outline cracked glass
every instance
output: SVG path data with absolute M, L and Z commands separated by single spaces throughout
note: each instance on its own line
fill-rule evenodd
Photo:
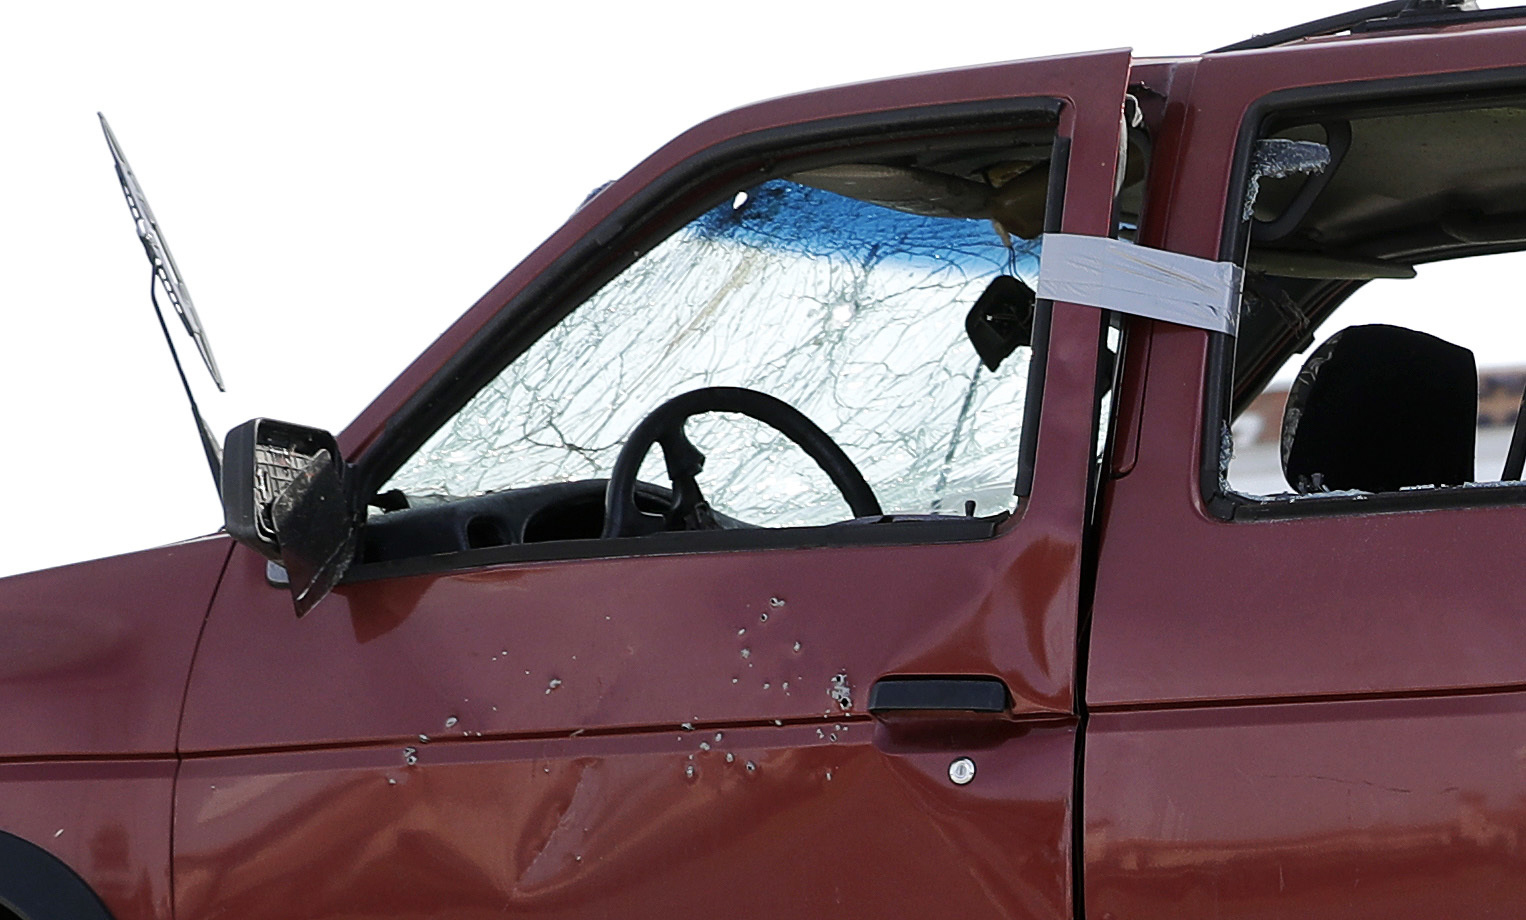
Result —
M 982 364 L 965 331 L 965 316 L 993 279 L 1007 273 L 1035 285 L 1040 243 L 1012 237 L 985 220 L 920 216 L 780 179 L 746 190 L 699 216 L 630 266 L 532 346 L 445 424 L 382 488 L 402 490 L 416 504 L 557 482 L 605 479 L 632 428 L 663 401 L 705 385 L 747 387 L 783 399 L 821 426 L 860 468 L 887 514 L 964 514 L 969 500 L 981 516 L 1011 509 L 1031 348 L 1022 344 L 993 371 Z M 852 517 L 827 475 L 782 435 L 742 415 L 712 414 L 691 418 L 684 430 L 707 459 L 698 481 L 715 509 L 746 524 L 774 527 L 826 524 Z M 659 446 L 646 457 L 639 478 L 666 486 Z

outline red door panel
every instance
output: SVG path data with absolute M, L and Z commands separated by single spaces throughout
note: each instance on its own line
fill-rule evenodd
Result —
M 205 749 L 255 749 L 272 745 L 321 745 L 348 738 L 466 739 L 510 733 L 556 733 L 594 725 L 607 729 L 863 717 L 870 681 L 883 673 L 977 673 L 1005 675 L 1020 712 L 1068 712 L 1071 671 L 1073 597 L 1063 591 L 1071 568 L 1070 554 L 1030 550 L 1020 562 L 1010 559 L 1011 539 L 971 545 L 803 550 L 541 563 L 346 585 L 309 618 L 294 620 L 285 590 L 266 584 L 264 560 L 240 549 L 225 582 L 223 597 L 245 601 L 227 614 L 239 628 L 208 631 L 201 654 L 223 663 L 215 681 L 247 701 L 236 707 L 191 703 L 184 734 Z M 272 665 L 285 672 L 280 682 L 266 679 Z
M 920 916 L 954 909 L 963 917 L 1069 918 L 1075 642 L 1100 312 L 1059 304 L 1054 312 L 1031 497 L 991 540 L 950 545 L 829 547 L 525 563 L 344 585 L 300 622 L 253 552 L 235 553 L 202 641 L 185 714 L 176 830 L 177 898 L 187 915 L 290 916 L 714 916 Z M 1071 141 L 1063 226 L 1072 233 L 1108 233 L 1127 53 L 1113 52 L 905 80 L 826 98 L 853 111 L 935 98 L 947 102 L 1021 93 L 1062 97 L 1061 130 Z M 888 729 L 867 714 L 869 688 L 884 675 L 999 676 L 1013 693 L 1012 711 L 983 722 L 947 722 L 932 737 Z M 727 118 L 775 125 L 781 117 L 777 101 Z M 708 124 L 658 155 L 664 157 L 727 132 Z M 976 761 L 974 782 L 952 783 L 948 766 L 958 756 Z M 802 103 L 801 117 L 830 115 L 814 97 Z M 368 444 L 378 435 L 363 429 L 342 443 Z M 524 282 L 512 274 L 485 304 Z M 481 305 L 463 323 L 480 325 L 490 311 Z
M 177 865 L 178 909 L 189 917 L 222 910 L 236 916 L 587 917 L 601 909 L 617 915 L 813 916 L 825 910 L 882 916 L 925 916 L 951 909 L 987 916 L 1005 914 L 1054 917 L 1066 915 L 1067 851 L 1060 840 L 1074 739 L 1069 727 L 1039 728 L 976 756 L 983 765 L 975 793 L 957 800 L 946 795 L 948 757 L 941 752 L 887 758 L 872 743 L 873 728 L 859 721 L 819 725 L 422 745 L 409 767 L 400 746 L 215 758 L 188 763 L 181 780 L 182 827 L 197 831 Z M 909 878 L 937 879 L 937 884 L 906 885 Z
M 1088 909 L 1101 916 L 1274 918 L 1291 916 L 1341 920 L 1411 917 L 1513 917 L 1526 912 L 1526 802 L 1522 779 L 1526 761 L 1526 694 L 1291 704 L 1097 715 L 1088 723 L 1088 790 L 1086 828 Z M 1143 777 L 1150 765 L 1169 766 L 1170 780 Z
M 1123 918 L 1294 917 L 1355 918 L 1517 916 L 1522 910 L 1520 847 L 1526 786 L 1522 764 L 1526 621 L 1519 615 L 1526 578 L 1517 564 L 1526 514 L 1519 507 L 1471 508 L 1227 522 L 1207 512 L 1199 488 L 1208 335 L 1155 322 L 1146 329 L 1150 365 L 1132 468 L 1107 487 L 1087 674 L 1088 732 L 1084 770 L 1085 899 L 1089 916 Z M 1242 123 L 1254 102 L 1278 90 L 1331 84 L 1352 92 L 1369 81 L 1394 80 L 1395 103 L 1426 88 L 1415 76 L 1519 65 L 1521 29 L 1323 44 L 1206 57 L 1167 107 L 1180 115 L 1175 187 L 1217 191 L 1176 197 L 1150 237 L 1171 249 L 1217 259 L 1225 210 L 1240 192 L 1227 184 Z

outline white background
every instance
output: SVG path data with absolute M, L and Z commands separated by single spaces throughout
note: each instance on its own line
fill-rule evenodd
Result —
M 880 76 L 1120 46 L 1148 55 L 1190 54 L 1360 5 L 1314 0 L 1250 4 L 1163 0 L 938 4 L 790 2 L 754 4 L 644 3 L 257 4 L 8 4 L 0 18 L 0 171 L 4 188 L 0 251 L 5 303 L 0 378 L 0 575 L 139 548 L 215 530 L 222 513 L 148 297 L 149 268 L 132 228 L 94 113 L 105 111 L 155 209 L 201 315 L 231 392 L 218 395 L 182 335 L 183 354 L 209 421 L 218 433 L 256 414 L 339 430 L 448 324 L 557 226 L 590 191 L 696 121 L 761 98 Z

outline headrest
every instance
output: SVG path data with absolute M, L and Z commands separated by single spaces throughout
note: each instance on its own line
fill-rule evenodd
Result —
M 1284 475 L 1291 486 L 1301 493 L 1354 489 L 1369 492 L 1395 491 L 1407 486 L 1452 485 L 1472 481 L 1477 408 L 1477 371 L 1472 351 L 1424 333 L 1386 324 L 1350 327 L 1335 334 L 1309 356 L 1289 392 L 1282 425 L 1281 456 Z

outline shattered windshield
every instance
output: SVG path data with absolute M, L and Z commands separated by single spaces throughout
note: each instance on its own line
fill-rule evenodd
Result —
M 452 418 L 383 486 L 417 498 L 456 498 L 547 483 L 606 478 L 631 429 L 660 403 L 704 385 L 746 387 L 783 399 L 820 425 L 858 465 L 887 513 L 962 513 L 968 500 L 984 515 L 1011 509 L 1030 348 L 1020 346 L 993 371 L 984 366 L 966 333 L 965 316 L 994 278 L 1007 273 L 1034 285 L 1040 246 L 1005 234 L 983 220 L 919 216 L 780 179 L 754 187 L 707 211 L 626 269 L 531 347 Z M 712 505 L 730 517 L 764 527 L 815 525 L 849 518 L 846 504 L 823 472 L 782 435 L 741 415 L 713 414 L 690 419 L 685 432 L 708 459 L 699 481 Z M 659 447 L 647 457 L 639 478 L 666 485 Z

